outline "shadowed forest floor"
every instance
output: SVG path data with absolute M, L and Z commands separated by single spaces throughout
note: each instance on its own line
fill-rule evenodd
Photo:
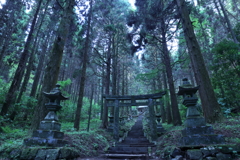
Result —
M 113 143 L 113 139 L 111 135 L 104 130 L 100 129 L 93 130 L 89 132 L 85 131 L 81 131 L 79 132 L 69 129 L 69 123 L 65 124 L 63 123 L 62 128 L 65 133 L 65 139 L 69 141 L 69 147 L 74 147 L 78 151 L 79 155 L 79 159 L 84 159 L 88 158 L 94 159 L 94 157 L 98 157 L 106 151 Z M 26 129 L 28 127 L 23 127 L 24 122 L 12 123 L 8 122 L 4 122 L 0 132 L 0 158 L 4 158 L 8 156 L 9 152 L 15 148 L 23 148 L 23 139 L 31 136 L 31 132 Z M 170 152 L 174 148 L 178 145 L 179 137 L 181 137 L 181 131 L 185 126 L 174 126 L 164 123 L 163 122 L 163 127 L 168 131 L 158 138 L 157 143 L 157 149 L 155 154 L 159 157 Z M 214 130 L 216 134 L 220 134 L 224 135 L 227 144 L 236 144 L 240 145 L 240 116 L 234 116 L 236 117 L 227 118 L 222 121 L 218 123 L 212 124 Z

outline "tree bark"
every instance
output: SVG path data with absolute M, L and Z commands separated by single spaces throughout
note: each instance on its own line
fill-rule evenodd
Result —
M 220 108 L 214 93 L 212 85 L 207 71 L 201 51 L 194 32 L 192 24 L 190 19 L 188 10 L 186 4 L 187 3 L 183 0 L 177 0 L 178 9 L 181 16 L 181 18 L 184 34 L 187 44 L 189 55 L 191 59 L 191 63 L 193 68 L 196 81 L 198 85 L 200 85 L 199 91 L 201 99 L 202 105 L 203 110 L 205 118 L 208 123 L 213 123 L 221 119 L 222 117 L 221 109 Z
M 75 116 L 74 127 L 77 131 L 80 129 L 80 125 L 81 111 L 83 103 L 84 91 L 85 86 L 86 74 L 88 59 L 88 54 L 90 46 L 90 32 L 91 26 L 92 8 L 92 0 L 90 2 L 90 9 L 88 14 L 87 27 L 87 31 L 85 43 L 83 54 L 82 67 L 81 78 L 80 83 L 79 96 L 78 101 L 77 108 Z
M 112 44 L 111 40 L 111 36 L 110 35 L 109 41 L 107 55 L 107 64 L 106 73 L 105 88 L 105 94 L 108 95 L 110 94 L 110 82 L 111 66 L 111 44 Z M 105 128 L 107 128 L 108 124 L 108 107 L 106 106 L 106 102 L 104 103 L 103 114 L 102 127 Z M 113 106 L 111 112 L 114 109 Z M 113 113 L 114 112 L 109 113 L 112 115 Z
M 9 108 L 16 98 L 16 92 L 18 89 L 22 80 L 25 68 L 26 68 L 26 63 L 29 56 L 29 53 L 30 45 L 32 42 L 33 34 L 39 11 L 42 3 L 42 0 L 40 0 L 37 6 L 36 12 L 35 12 L 34 16 L 30 29 L 26 42 L 24 48 L 23 52 L 21 55 L 18 66 L 16 71 L 12 82 L 8 92 L 6 96 L 6 98 L 1 111 L 0 115 L 4 115 L 7 114 Z
M 167 123 L 170 124 L 173 122 L 172 118 L 172 114 L 170 105 L 169 100 L 169 93 L 167 92 L 165 96 L 163 97 L 165 102 L 166 108 L 166 115 Z M 164 90 L 168 91 L 167 90 L 168 90 L 167 84 L 166 75 L 165 71 L 161 71 L 164 73 L 162 73 L 163 77 Z
M 90 104 L 89 112 L 88 119 L 87 131 L 89 132 L 90 125 L 92 110 L 92 104 L 93 98 L 94 88 L 94 84 L 92 84 L 91 91 Z
M 238 44 L 238 41 L 236 37 L 236 33 L 235 35 L 233 28 L 232 30 L 232 26 L 229 19 L 224 7 L 221 1 L 222 0 L 218 0 L 222 11 L 224 16 L 224 18 L 227 24 L 228 28 L 230 31 L 230 33 L 234 42 L 237 44 Z
M 169 88 L 171 101 L 171 108 L 173 120 L 173 125 L 181 125 L 182 123 L 179 110 L 178 108 L 178 104 L 176 95 L 175 90 L 173 78 L 172 71 L 171 61 L 169 53 L 167 46 L 166 35 L 166 31 L 165 22 L 163 18 L 162 17 L 161 25 L 162 43 L 163 54 L 163 58 L 166 69 L 167 76 Z
M 53 48 L 50 54 L 49 61 L 46 68 L 45 73 L 43 80 L 43 85 L 41 91 L 49 92 L 50 92 L 52 88 L 54 88 L 58 80 L 58 77 L 63 54 L 64 46 L 68 35 L 70 22 L 71 22 L 73 11 L 75 3 L 75 0 L 70 0 L 64 11 L 64 14 L 60 22 L 57 32 L 57 36 L 53 45 Z M 31 128 L 35 130 L 38 126 L 41 120 L 46 116 L 47 112 L 46 108 L 45 108 L 44 104 L 46 101 L 46 99 L 41 92 L 38 101 L 38 105 L 35 109 L 34 114 L 32 121 Z

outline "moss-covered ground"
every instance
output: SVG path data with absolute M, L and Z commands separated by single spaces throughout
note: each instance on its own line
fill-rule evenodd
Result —
M 90 132 L 86 132 L 86 125 L 83 123 L 80 131 L 75 131 L 73 128 L 73 123 L 62 123 L 62 130 L 65 134 L 65 140 L 69 141 L 68 147 L 73 148 L 79 153 L 79 157 L 97 157 L 105 151 L 114 141 L 109 133 L 104 130 L 99 128 L 101 121 L 96 121 L 91 124 Z M 9 122 L 5 122 L 0 131 L 0 158 L 6 158 L 11 150 L 18 148 L 24 148 L 23 139 L 31 137 L 32 131 L 29 130 L 29 126 L 23 126 L 24 122 L 13 123 Z M 211 124 L 216 134 L 220 134 L 224 135 L 227 144 L 235 144 L 240 145 L 240 116 L 234 116 L 236 117 L 226 118 L 221 122 Z M 158 138 L 157 142 L 157 146 L 156 155 L 160 156 L 169 153 L 174 148 L 179 145 L 178 142 L 181 136 L 181 131 L 185 126 L 173 126 L 170 124 L 163 123 L 163 126 L 167 132 Z M 131 122 L 130 124 L 135 124 Z
M 225 118 L 220 122 L 212 124 L 206 124 L 213 127 L 215 134 L 220 134 L 224 136 L 226 144 L 233 145 L 240 145 L 240 116 L 235 116 L 233 117 Z M 162 135 L 162 136 L 158 138 L 157 142 L 157 146 L 156 155 L 161 156 L 163 156 L 169 154 L 173 149 L 179 145 L 179 143 L 178 143 L 181 137 L 181 131 L 184 127 L 183 125 L 181 126 L 173 126 L 170 124 L 163 123 L 163 127 L 165 128 L 167 132 Z

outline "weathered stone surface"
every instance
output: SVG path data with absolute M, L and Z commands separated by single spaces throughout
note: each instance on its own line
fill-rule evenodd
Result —
M 200 148 L 201 151 L 203 155 L 203 157 L 207 157 L 212 155 L 211 151 L 206 147 L 204 148 Z
M 60 159 L 67 158 L 65 159 L 71 158 L 72 152 L 73 151 L 69 148 L 61 148 L 59 153 L 59 157 Z
M 232 153 L 235 147 L 236 146 L 226 146 L 228 145 L 224 146 L 218 147 L 219 151 L 225 154 L 229 154 Z
M 57 147 L 61 147 L 67 144 L 67 141 L 60 139 L 50 139 L 36 138 L 32 137 L 34 138 L 24 139 L 24 144 L 28 146 L 46 146 Z
M 186 153 L 188 157 L 192 160 L 198 160 L 202 159 L 202 152 L 200 150 L 196 149 L 190 149 L 192 150 L 187 150 L 187 153 Z
M 219 151 L 216 147 L 210 146 L 208 147 L 207 147 L 209 151 L 210 151 L 212 155 L 216 155 Z
M 195 118 L 187 118 L 185 121 L 185 126 L 188 127 L 197 127 L 198 125 L 198 127 L 202 126 L 206 126 L 206 123 L 204 118 L 202 117 L 197 117 Z
M 183 145 L 202 145 L 217 144 L 221 144 L 225 143 L 224 137 L 221 135 L 216 135 L 212 134 L 210 135 L 202 135 L 186 136 L 181 138 L 180 143 Z
M 55 121 L 46 121 L 44 120 L 40 122 L 40 124 L 39 129 L 42 130 L 53 130 L 60 131 L 61 125 L 61 124 Z
M 173 151 L 172 150 L 170 155 L 172 158 L 176 158 L 175 157 L 180 155 L 183 156 L 184 155 L 184 151 L 183 153 L 180 148 L 174 148 Z
M 213 134 L 214 132 L 212 127 L 210 126 L 200 126 L 196 127 L 187 127 L 182 130 L 182 135 L 185 136 L 204 134 Z
M 217 159 L 220 160 L 232 160 L 232 158 L 231 154 L 229 154 L 217 153 L 216 156 Z
M 206 160 L 217 160 L 217 158 L 215 157 L 206 157 Z
M 38 150 L 37 154 L 34 160 L 45 160 L 46 159 L 47 151 L 48 150 L 41 149 L 39 150 Z
M 38 148 L 25 148 L 22 152 L 21 157 L 20 155 L 20 159 L 23 159 L 30 160 L 35 158 L 37 154 L 38 150 Z
M 187 108 L 187 112 L 186 116 L 187 118 L 192 117 L 196 117 L 200 116 L 200 115 L 199 111 L 198 111 L 196 106 L 194 105 L 195 106 L 190 106 Z M 196 99 L 197 102 L 197 98 L 193 98 Z
M 183 160 L 183 157 L 180 155 L 176 156 L 177 157 L 170 159 L 173 160 Z
M 63 139 L 64 137 L 64 133 L 62 132 L 51 130 L 36 130 L 34 131 L 33 132 L 33 136 L 31 137 L 36 137 L 50 139 L 54 138 L 55 139 Z
M 54 160 L 58 159 L 58 157 L 59 149 L 48 149 L 47 151 L 46 160 Z

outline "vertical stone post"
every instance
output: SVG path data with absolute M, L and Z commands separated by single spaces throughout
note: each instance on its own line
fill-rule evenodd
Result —
M 148 100 L 149 116 L 149 121 L 150 131 L 150 135 L 153 141 L 155 141 L 157 138 L 157 132 L 156 119 L 154 110 L 154 106 L 153 101 L 150 97 Z
M 117 140 L 119 139 L 119 100 L 117 99 L 115 99 L 114 110 L 114 125 L 113 129 L 114 139 Z

